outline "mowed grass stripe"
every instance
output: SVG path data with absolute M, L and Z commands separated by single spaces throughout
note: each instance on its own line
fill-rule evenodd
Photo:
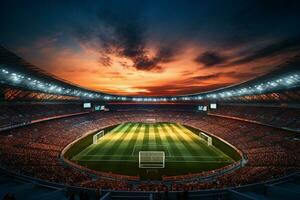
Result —
M 123 155 L 129 156 L 125 152 L 127 148 L 132 148 L 134 147 L 130 146 L 133 142 L 134 144 L 136 140 L 136 136 L 134 134 L 139 126 L 141 126 L 137 123 L 134 123 L 134 126 L 130 129 L 128 133 L 121 142 L 117 149 L 116 150 L 117 153 L 116 154 L 120 156 L 112 157 L 110 158 L 113 160 L 121 160 L 123 157 Z
M 174 154 L 173 150 L 170 145 L 172 144 L 170 142 L 169 144 L 166 133 L 163 129 L 162 127 L 162 123 L 160 123 L 155 125 L 157 133 L 158 134 L 162 145 L 164 145 L 168 149 L 166 153 L 166 156 L 174 156 Z M 174 158 L 173 157 L 169 157 L 168 160 L 174 160 Z
M 159 125 L 161 126 L 163 132 L 164 132 L 166 138 L 166 142 L 168 145 L 170 151 L 172 151 L 172 155 L 175 156 L 176 156 L 176 160 L 185 160 L 185 159 L 182 155 L 181 151 L 178 147 L 176 143 L 178 142 L 174 140 L 174 135 L 171 133 L 167 123 L 163 123 Z
M 145 132 L 143 142 L 142 146 L 143 145 L 142 149 L 147 151 L 148 150 L 150 149 L 149 138 L 149 124 L 145 124 Z
M 112 130 L 108 133 L 104 135 L 101 139 L 98 144 L 92 144 L 82 151 L 75 157 L 74 156 L 74 160 L 78 159 L 82 159 L 79 157 L 87 155 L 92 154 L 93 150 L 98 146 L 99 146 L 101 142 L 101 148 L 105 148 L 106 145 L 110 144 L 111 140 L 112 142 L 115 136 L 116 138 L 116 134 L 115 133 L 120 131 L 121 130 L 125 127 L 129 125 L 127 124 L 120 124 L 120 125 L 116 127 L 116 128 Z
M 143 124 L 139 123 L 136 129 L 133 131 L 132 136 L 125 150 L 124 149 L 122 153 L 121 154 L 121 155 L 130 156 L 132 155 L 132 152 L 134 147 L 137 142 L 140 130 L 142 126 L 142 125 Z
M 156 123 L 154 126 L 153 124 L 153 128 L 155 139 L 155 143 L 160 146 L 163 145 L 160 135 L 158 130 L 158 126 Z
M 211 152 L 210 150 L 209 152 L 209 147 L 207 147 L 207 143 L 204 142 L 206 141 L 203 141 L 200 137 L 196 135 L 192 132 L 190 131 L 186 128 L 185 127 L 178 124 L 174 124 L 174 126 L 179 127 L 177 128 L 181 129 L 182 133 L 185 134 L 189 135 L 193 140 L 194 144 L 199 146 L 200 149 L 201 147 L 201 152 L 205 152 L 205 154 L 212 155 Z M 215 156 L 219 156 L 219 154 L 218 154 Z M 214 152 L 213 155 L 215 155 Z
M 151 148 L 153 145 L 155 150 L 156 149 L 157 143 L 156 142 L 154 130 L 154 125 L 153 124 L 149 124 L 149 143 L 151 144 Z
M 179 149 L 182 156 L 185 160 L 195 160 L 195 158 L 191 157 L 185 157 L 185 155 L 197 155 L 198 152 L 192 148 L 188 142 L 186 140 L 186 138 L 185 138 L 179 134 L 177 130 L 171 125 L 173 124 L 167 124 L 165 125 L 171 133 L 172 132 L 173 137 L 176 138 L 178 149 Z
M 138 136 L 138 137 L 134 147 L 133 146 L 132 155 L 137 156 L 138 156 L 138 152 L 140 151 L 143 144 L 144 137 L 145 125 L 146 124 L 141 123 L 140 122 L 141 126 L 138 133 L 137 132 Z
M 106 155 L 106 152 L 109 147 L 116 141 L 119 136 L 119 134 L 122 134 L 123 130 L 130 126 L 128 125 L 130 124 L 124 123 L 117 127 L 116 128 L 114 131 L 110 131 L 110 133 L 104 136 L 106 137 L 102 140 L 100 140 L 98 144 L 94 144 L 90 145 L 87 149 L 89 151 L 85 151 L 80 153 L 80 157 L 77 158 L 80 160 L 91 160 L 92 158 L 93 157 L 88 157 L 89 155 L 93 155 L 97 154 Z M 99 153 L 100 152 L 102 153 Z
M 176 132 L 181 135 L 180 136 L 185 138 L 185 141 L 187 149 L 189 150 L 191 155 L 197 156 L 201 156 L 199 157 L 194 157 L 195 159 L 200 160 L 210 160 L 214 161 L 217 159 L 223 158 L 222 157 L 222 155 L 218 154 L 212 154 L 211 152 L 213 147 L 209 146 L 207 146 L 207 144 L 203 143 L 205 144 L 198 143 L 199 139 L 192 137 L 195 135 L 190 134 L 185 132 L 185 127 L 178 127 L 174 124 L 172 124 L 172 129 L 173 127 Z
M 201 144 L 198 144 L 199 139 L 192 136 L 195 136 L 195 134 L 189 133 L 186 132 L 186 128 L 184 127 L 179 127 L 175 125 L 177 124 L 171 124 L 172 128 L 175 129 L 178 134 L 185 139 L 185 140 L 189 145 L 192 148 L 196 151 L 196 155 L 198 155 L 200 151 L 202 154 L 203 150 L 205 153 L 205 149 L 208 148 L 206 144 L 205 143 Z
M 124 127 L 120 130 L 120 131 L 112 133 L 113 135 L 113 137 L 111 141 L 107 141 L 108 145 L 107 143 L 106 146 L 108 148 L 104 148 L 101 144 L 101 142 L 89 153 L 93 155 L 98 154 L 104 155 L 106 154 L 111 155 L 115 154 L 115 152 L 118 147 L 121 143 L 123 138 L 127 137 L 126 136 L 134 125 L 135 124 L 129 123 Z
M 119 148 L 122 144 L 123 143 L 125 138 L 129 135 L 132 130 L 132 128 L 137 126 L 137 124 L 135 123 L 130 123 L 129 127 L 124 131 L 124 132 L 111 147 L 108 151 L 110 155 L 119 154 L 115 152 L 117 152 Z
M 207 143 L 202 139 L 198 136 L 183 126 L 179 124 L 173 124 L 178 127 L 183 128 L 182 130 L 187 134 L 191 135 L 195 140 L 194 141 L 195 143 L 200 145 L 204 152 L 205 150 L 206 154 L 213 156 L 218 156 L 227 160 L 229 160 L 227 159 L 233 160 L 223 152 L 221 151 L 217 148 L 213 146 L 207 146 Z
M 183 156 L 186 154 L 183 154 L 182 150 L 186 148 L 185 147 L 183 143 L 182 144 L 182 139 L 171 129 L 170 124 L 171 123 L 166 123 L 163 125 L 167 128 L 166 129 L 172 138 L 175 143 L 175 144 L 180 151 L 181 151 L 181 155 Z
M 162 150 L 166 152 L 166 169 L 159 172 L 163 175 L 176 175 L 194 173 L 211 169 L 224 166 L 228 163 L 224 162 L 229 159 L 225 159 L 216 155 L 216 152 L 208 148 L 217 148 L 208 146 L 205 141 L 198 138 L 199 136 L 185 127 L 178 124 L 165 122 L 165 123 L 148 124 L 144 123 L 128 123 L 122 124 L 116 127 L 99 140 L 99 144 L 95 145 L 91 145 L 81 153 L 87 154 L 88 150 L 94 149 L 93 153 L 89 152 L 88 155 L 82 156 L 81 159 L 77 160 L 80 164 L 89 166 L 89 168 L 104 171 L 116 173 L 136 175 L 138 172 L 138 152 L 142 150 Z M 204 151 L 209 149 L 210 156 Z M 197 155 L 193 154 L 197 151 Z
M 182 129 L 185 134 L 189 134 L 190 136 L 194 138 L 194 143 L 199 145 L 202 149 L 202 151 L 209 155 L 215 156 L 219 156 L 222 157 L 223 155 L 212 150 L 213 147 L 208 147 L 206 142 L 198 136 L 189 130 L 187 129 L 183 126 L 178 124 L 173 124 L 176 126 Z

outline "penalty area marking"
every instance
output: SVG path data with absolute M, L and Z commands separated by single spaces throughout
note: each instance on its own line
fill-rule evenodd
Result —
M 107 154 L 98 154 L 92 155 L 88 154 L 90 155 L 80 155 L 83 157 L 99 157 L 97 156 L 101 157 L 103 156 L 118 157 L 138 157 L 138 155 L 119 155 L 115 154 L 111 155 Z M 171 158 L 184 157 L 188 157 L 203 158 L 224 158 L 226 157 L 216 156 L 199 156 L 187 155 L 184 155 L 180 156 L 164 156 L 167 157 Z
M 120 160 L 121 159 L 113 160 L 102 159 L 88 160 L 84 160 L 80 159 L 75 161 L 80 162 L 94 162 L 98 161 L 97 162 L 101 161 L 106 162 L 138 162 L 135 160 L 122 159 Z M 228 160 L 226 161 L 166 161 L 169 163 L 187 163 L 185 162 L 194 163 L 232 163 L 232 161 L 228 161 Z
M 128 155 L 129 156 L 121 155 L 84 155 L 86 156 L 81 156 L 75 159 L 71 159 L 77 161 L 125 161 L 130 162 L 128 161 L 136 162 L 136 160 L 130 159 L 127 158 L 133 158 L 132 156 Z M 218 157 L 200 156 L 190 156 L 192 157 L 200 159 L 203 158 L 203 160 L 171 160 L 167 159 L 166 162 L 170 162 L 174 163 L 178 162 L 179 163 L 189 162 L 198 163 L 230 163 L 233 161 L 226 159 L 223 158 L 225 157 Z M 178 157 L 183 158 L 180 156 L 169 156 L 165 158 L 174 158 Z M 112 158 L 117 157 L 117 159 L 106 159 L 102 157 L 108 157 Z M 221 159 L 223 160 L 214 160 L 217 158 Z M 134 158 L 137 158 L 139 156 L 134 156 Z M 120 159 L 120 157 L 122 157 L 125 159 Z
M 168 157 L 172 157 L 172 155 L 169 150 L 168 146 L 164 145 L 159 145 L 156 143 L 149 143 L 146 145 L 147 144 L 143 145 L 134 145 L 134 146 L 131 156 L 134 157 L 135 157 L 134 153 L 135 153 L 136 146 L 137 147 L 146 147 L 151 146 L 149 147 L 153 146 L 158 147 L 163 147 L 164 150 L 167 150 L 167 152 L 169 156 L 165 156 Z M 160 151 L 162 151 L 161 149 Z M 137 154 L 136 157 L 137 156 L 138 156 Z

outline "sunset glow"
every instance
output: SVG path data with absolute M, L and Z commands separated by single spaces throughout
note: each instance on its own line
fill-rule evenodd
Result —
M 144 4 L 132 1 L 128 4 L 119 1 L 108 2 L 80 7 L 72 5 L 69 10 L 59 9 L 56 16 L 50 20 L 50 12 L 60 6 L 53 2 L 47 7 L 33 7 L 31 13 L 26 13 L 26 6 L 21 10 L 19 16 L 24 18 L 27 23 L 33 15 L 42 12 L 47 13 L 39 19 L 39 23 L 31 22 L 25 24 L 33 30 L 22 29 L 23 25 L 14 26 L 1 24 L 8 30 L 1 33 L 4 45 L 13 50 L 30 62 L 44 70 L 70 82 L 91 89 L 108 93 L 133 96 L 139 95 L 152 96 L 191 94 L 210 90 L 242 82 L 276 69 L 278 65 L 287 61 L 298 53 L 299 43 L 298 31 L 278 31 L 266 26 L 261 27 L 255 26 L 254 21 L 260 21 L 272 24 L 273 20 L 285 19 L 289 20 L 276 25 L 283 27 L 295 26 L 294 12 L 290 10 L 288 15 L 274 13 L 260 12 L 260 2 L 251 2 L 252 10 L 242 13 L 249 5 L 235 5 L 230 8 L 224 5 L 207 3 L 203 5 L 199 2 L 173 2 L 172 6 L 167 3 L 148 2 Z M 10 34 L 14 28 L 24 31 L 24 36 Z M 10 17 L 12 22 L 18 20 L 4 11 L 1 13 Z M 18 5 L 12 3 L 7 3 L 7 7 L 11 9 Z M 172 12 L 177 11 L 177 16 Z

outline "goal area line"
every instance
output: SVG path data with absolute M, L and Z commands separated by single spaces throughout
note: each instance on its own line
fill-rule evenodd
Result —
M 141 151 L 165 151 L 166 156 L 165 157 L 169 156 L 173 156 L 172 155 L 169 149 L 168 145 L 161 145 L 154 143 L 147 143 L 149 144 L 141 145 L 134 145 L 134 147 L 132 151 L 131 156 L 139 156 L 137 155 L 139 154 L 135 155 L 136 150 Z M 145 147 L 143 148 L 154 147 L 163 147 L 163 150 L 159 149 L 160 150 L 150 150 L 152 149 L 147 150 L 149 149 L 145 150 L 141 148 Z
M 94 162 L 98 161 L 99 162 L 133 162 L 138 163 L 138 161 L 134 160 L 120 159 L 122 160 L 117 159 L 119 160 L 109 160 L 105 159 L 93 160 L 82 160 L 80 159 L 75 161 L 80 162 Z M 166 163 L 186 163 L 184 162 L 193 163 L 232 163 L 232 161 L 207 161 L 203 160 L 205 161 L 166 161 Z
M 114 155 L 106 154 L 99 154 L 95 155 L 81 155 L 78 157 L 101 157 L 105 156 L 114 157 L 138 157 L 138 155 L 122 155 L 112 154 Z M 227 158 L 226 157 L 218 156 L 194 156 L 189 154 L 189 155 L 173 156 L 164 156 L 167 158 L 174 158 L 187 157 L 194 158 L 192 157 L 199 158 L 216 158 L 214 159 L 221 158 L 219 159 L 223 158 Z

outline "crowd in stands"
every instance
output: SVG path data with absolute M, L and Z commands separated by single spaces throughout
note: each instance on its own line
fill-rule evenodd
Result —
M 210 113 L 215 114 L 226 116 L 239 118 L 249 120 L 256 122 L 274 126 L 279 127 L 295 130 L 300 132 L 300 108 L 275 107 L 258 106 L 252 105 L 219 105 L 217 110 L 210 110 Z
M 175 122 L 188 125 L 202 130 L 207 133 L 215 135 L 229 142 L 247 155 L 249 161 L 246 166 L 231 173 L 222 175 L 208 182 L 194 181 L 188 181 L 180 182 L 181 179 L 189 178 L 182 176 L 174 179 L 171 185 L 168 189 L 181 191 L 214 188 L 220 188 L 258 182 L 293 172 L 300 169 L 300 157 L 299 140 L 295 139 L 297 137 L 297 133 L 282 130 L 257 124 L 231 119 L 200 114 L 196 112 L 182 111 L 161 111 L 157 110 L 147 111 L 132 111 L 95 112 L 82 115 L 74 116 L 41 122 L 0 132 L 0 166 L 18 173 L 53 182 L 69 185 L 116 190 L 161 191 L 166 191 L 166 185 L 162 184 L 147 184 L 133 185 L 129 182 L 125 180 L 119 180 L 109 179 L 101 177 L 96 179 L 90 175 L 75 169 L 63 163 L 60 158 L 60 154 L 63 148 L 71 142 L 80 137 L 86 132 L 99 129 L 124 122 L 138 122 L 153 118 L 157 121 L 170 122 Z M 8 115 L 17 115 L 17 113 L 8 113 Z M 72 109 L 74 112 L 81 111 Z M 52 110 L 53 114 L 57 111 Z M 29 108 L 27 112 L 31 112 Z M 26 116 L 23 112 L 22 116 Z
M 56 116 L 71 114 L 77 113 L 84 112 L 84 111 L 80 104 L 43 104 L 39 103 L 31 104 L 19 104 L 0 104 L 0 130 L 3 129 L 28 124 L 36 120 L 40 120 L 45 119 Z

